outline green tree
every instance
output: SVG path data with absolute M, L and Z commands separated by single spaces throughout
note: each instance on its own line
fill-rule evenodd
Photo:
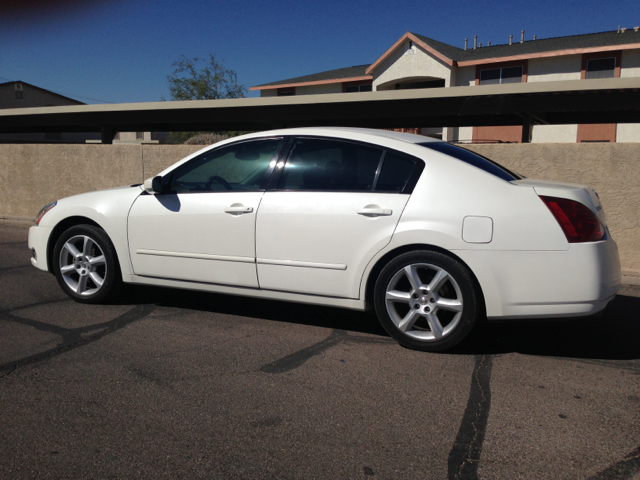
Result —
M 182 55 L 178 60 L 172 63 L 172 73 L 167 76 L 171 100 L 196 100 L 242 98 L 246 97 L 246 89 L 244 85 L 238 83 L 235 71 L 225 68 L 223 61 L 217 61 L 214 55 L 210 55 L 208 60 L 196 57 L 192 59 Z M 230 136 L 241 132 L 170 132 L 169 141 L 173 143 L 183 143 L 190 138 L 196 135 L 210 133 Z

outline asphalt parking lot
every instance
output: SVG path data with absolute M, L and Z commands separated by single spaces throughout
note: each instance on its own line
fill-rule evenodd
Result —
M 625 287 L 600 318 L 539 322 L 492 324 L 482 327 L 468 343 L 448 354 L 424 354 L 402 348 L 389 338 L 369 313 L 156 288 L 130 288 L 117 304 L 98 306 L 79 305 L 64 296 L 53 276 L 30 267 L 26 226 L 0 221 L 0 478 L 267 478 L 552 479 L 640 479 L 640 287 Z

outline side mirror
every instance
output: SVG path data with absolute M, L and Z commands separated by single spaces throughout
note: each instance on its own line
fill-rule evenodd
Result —
M 145 191 L 151 194 L 157 194 L 162 192 L 162 176 L 156 176 L 146 179 L 143 184 Z

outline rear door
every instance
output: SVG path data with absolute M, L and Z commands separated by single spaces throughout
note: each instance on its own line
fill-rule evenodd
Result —
M 389 242 L 409 196 L 408 188 L 411 180 L 423 165 L 420 160 L 372 145 L 324 138 L 295 138 L 286 163 L 274 177 L 277 187 L 265 192 L 257 219 L 256 236 L 257 269 L 260 287 L 266 289 L 347 298 L 358 298 L 360 279 L 369 260 Z

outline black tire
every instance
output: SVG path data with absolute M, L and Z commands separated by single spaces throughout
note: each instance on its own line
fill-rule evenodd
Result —
M 376 281 L 374 292 L 374 303 L 377 317 L 389 335 L 405 347 L 421 351 L 434 352 L 447 350 L 458 344 L 468 336 L 484 311 L 480 292 L 476 282 L 468 268 L 453 258 L 439 252 L 418 250 L 405 253 L 393 259 L 384 267 Z
M 122 287 L 122 277 L 115 248 L 106 233 L 101 229 L 92 225 L 83 224 L 72 227 L 65 231 L 58 239 L 54 248 L 52 262 L 55 275 L 63 291 L 77 302 L 84 303 L 103 303 L 116 297 Z

